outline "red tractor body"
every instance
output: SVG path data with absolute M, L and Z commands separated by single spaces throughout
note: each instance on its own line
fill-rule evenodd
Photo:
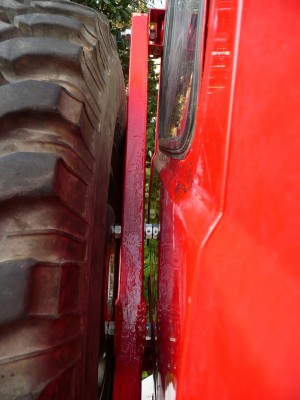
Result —
M 163 398 L 170 391 L 179 399 L 297 399 L 300 395 L 300 352 L 299 348 L 300 328 L 299 310 L 300 298 L 300 253 L 299 236 L 300 220 L 300 173 L 299 162 L 300 140 L 300 59 L 298 54 L 300 31 L 298 19 L 300 8 L 298 2 L 234 1 L 215 0 L 207 3 L 207 24 L 203 28 L 204 39 L 199 45 L 204 56 L 199 58 L 199 70 L 204 72 L 199 78 L 195 122 L 190 133 L 189 152 L 179 160 L 166 150 L 159 150 L 154 161 L 161 181 L 161 233 L 160 240 L 157 317 L 158 365 L 158 394 Z M 162 75 L 162 80 L 171 78 Z

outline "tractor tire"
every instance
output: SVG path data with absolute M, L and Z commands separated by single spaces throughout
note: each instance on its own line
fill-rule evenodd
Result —
M 79 399 L 96 400 L 103 391 L 108 399 L 108 392 L 97 386 L 101 347 L 100 338 L 103 327 L 103 292 L 105 288 L 105 244 L 109 227 L 106 222 L 109 202 L 120 208 L 120 202 L 113 198 L 118 188 L 114 188 L 120 166 L 120 148 L 126 121 L 126 102 L 123 78 L 114 40 L 110 34 L 107 19 L 95 11 L 67 0 L 57 1 L 0 0 L 0 292 L 0 400 L 56 400 Z M 115 215 L 119 215 L 121 210 L 115 210 Z

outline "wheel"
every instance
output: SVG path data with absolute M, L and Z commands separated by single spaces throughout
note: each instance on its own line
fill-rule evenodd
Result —
M 115 165 L 120 165 L 122 135 L 125 127 L 126 107 L 124 84 L 119 60 L 106 18 L 91 9 L 65 1 L 25 1 L 2 0 L 0 6 L 0 270 L 0 400 L 23 399 L 97 399 L 99 393 L 108 393 L 106 389 L 98 386 L 98 367 L 103 357 L 103 314 L 105 286 L 105 243 L 110 227 L 106 224 L 109 197 L 119 207 L 113 196 L 119 188 L 113 188 L 119 179 Z M 99 383 L 102 387 L 107 380 L 100 379 Z
M 114 305 L 117 295 L 118 268 L 119 250 L 118 242 L 113 233 L 113 228 L 115 224 L 115 214 L 112 208 L 109 205 L 107 209 L 106 220 L 105 251 L 103 274 L 103 280 L 105 283 L 104 289 L 102 293 L 102 299 L 101 320 L 106 322 L 105 324 L 101 324 L 99 347 L 100 345 L 98 372 L 98 386 L 99 390 L 98 394 L 98 398 L 108 400 L 112 398 L 114 362 L 114 326 L 115 314 Z

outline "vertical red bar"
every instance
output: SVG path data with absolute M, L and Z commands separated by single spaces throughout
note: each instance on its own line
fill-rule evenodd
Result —
M 143 295 L 144 242 L 144 202 L 147 112 L 148 51 L 148 31 L 149 27 L 147 14 L 134 14 L 132 20 L 128 99 L 128 114 L 125 170 L 121 250 L 121 260 L 119 280 L 119 291 L 116 306 L 115 337 L 115 359 L 114 400 L 136 400 L 141 398 L 141 378 L 142 358 L 144 349 L 146 318 L 146 306 Z

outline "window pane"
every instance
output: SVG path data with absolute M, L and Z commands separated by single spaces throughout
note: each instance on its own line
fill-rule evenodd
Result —
M 182 141 L 189 132 L 191 128 L 191 122 L 196 95 L 195 85 L 198 79 L 198 45 L 199 41 L 198 34 L 198 26 L 202 25 L 203 15 L 203 0 L 170 0 L 168 3 L 168 9 L 166 19 L 164 48 L 161 87 L 160 93 L 159 132 L 160 138 L 167 139 L 177 138 L 175 148 L 179 149 L 183 145 Z

